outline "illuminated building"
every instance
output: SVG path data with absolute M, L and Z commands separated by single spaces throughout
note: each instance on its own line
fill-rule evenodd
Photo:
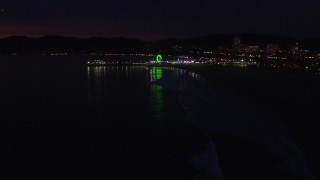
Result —
M 240 52 L 242 49 L 241 41 L 241 37 L 238 36 L 234 38 L 233 42 L 233 46 L 232 47 L 233 51 L 238 52 Z
M 293 54 L 294 53 L 298 53 L 299 51 L 299 43 L 296 43 L 294 47 L 292 49 Z
M 260 47 L 258 46 L 245 46 L 245 52 L 250 53 L 256 53 L 260 51 Z
M 280 45 L 279 44 L 275 44 L 269 43 L 271 44 L 267 44 L 267 55 L 269 56 L 273 56 L 278 52 L 280 51 Z

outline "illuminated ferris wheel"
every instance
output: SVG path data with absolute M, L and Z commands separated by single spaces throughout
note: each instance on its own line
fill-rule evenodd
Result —
M 156 59 L 156 63 L 161 63 L 162 59 L 163 61 L 162 55 L 158 54 L 160 55 L 157 55 Z

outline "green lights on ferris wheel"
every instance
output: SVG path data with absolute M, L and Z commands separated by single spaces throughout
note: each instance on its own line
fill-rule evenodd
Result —
M 156 59 L 156 63 L 160 63 L 161 62 L 163 58 L 162 59 L 162 55 L 158 54 L 160 55 L 157 55 Z

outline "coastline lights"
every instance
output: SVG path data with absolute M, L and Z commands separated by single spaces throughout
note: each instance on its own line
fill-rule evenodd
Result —
M 92 61 L 88 61 L 87 64 L 89 65 L 93 65 L 97 66 L 102 65 L 106 65 L 106 62 L 102 60 L 94 60 Z

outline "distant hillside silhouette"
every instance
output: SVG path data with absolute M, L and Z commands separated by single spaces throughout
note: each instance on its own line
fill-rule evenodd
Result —
M 13 52 L 22 53 L 36 53 L 52 51 L 60 51 L 73 52 L 80 53 L 84 51 L 86 52 L 99 51 L 123 51 L 139 49 L 143 48 L 146 43 L 139 40 L 128 39 L 126 38 L 93 38 L 85 39 L 69 37 L 50 36 L 46 37 L 39 38 L 19 37 L 11 37 L 0 39 L 0 52 L 5 53 L 15 53 Z
M 172 39 L 148 42 L 135 39 L 123 38 L 88 38 L 86 39 L 70 37 L 50 36 L 38 38 L 33 38 L 20 36 L 16 36 L 0 39 L 0 53 L 4 54 L 9 53 L 32 53 L 55 52 L 64 52 L 85 53 L 101 51 L 102 52 L 147 52 L 151 50 L 169 49 L 173 46 L 180 46 L 192 48 L 212 49 L 213 50 L 220 47 L 231 48 L 233 39 L 236 36 L 240 36 L 243 44 L 258 45 L 264 48 L 269 43 L 277 43 L 284 49 L 293 44 L 299 42 L 301 47 L 305 49 L 316 50 L 320 50 L 320 38 L 316 39 L 308 39 L 298 40 L 294 38 L 268 35 L 252 34 L 245 34 L 231 35 L 217 34 L 181 40 L 176 39 Z

